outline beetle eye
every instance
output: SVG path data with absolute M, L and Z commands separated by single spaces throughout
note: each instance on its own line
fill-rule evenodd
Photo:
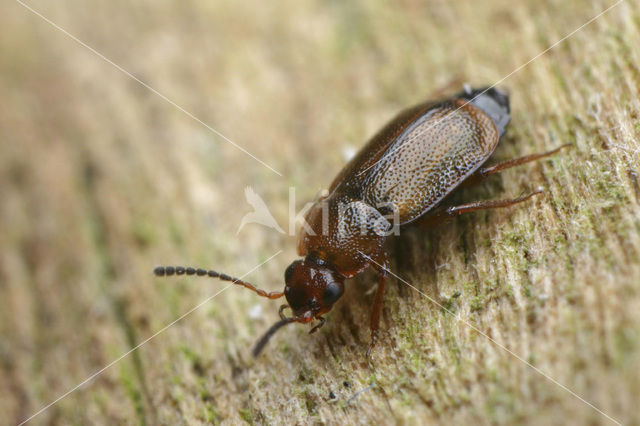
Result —
M 334 283 L 330 283 L 324 288 L 323 299 L 323 304 L 328 305 L 335 303 L 341 295 L 340 287 Z
M 289 283 L 291 279 L 293 272 L 294 263 L 292 263 L 285 271 L 284 277 L 285 279 L 285 283 Z

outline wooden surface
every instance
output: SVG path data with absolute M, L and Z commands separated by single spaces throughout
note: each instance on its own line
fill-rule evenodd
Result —
M 0 363 L 0 423 L 18 424 L 227 285 L 214 280 L 191 278 L 156 279 L 150 272 L 157 264 L 189 264 L 241 276 L 280 250 L 284 251 L 245 278 L 267 290 L 281 290 L 284 269 L 295 257 L 295 239 L 259 225 L 248 225 L 236 236 L 241 217 L 252 209 L 244 200 L 244 186 L 250 186 L 263 198 L 283 228 L 288 229 L 289 187 L 295 188 L 297 210 L 328 184 L 345 162 L 345 153 L 359 146 L 400 109 L 425 99 L 458 91 L 464 81 L 476 86 L 494 83 L 609 6 L 613 1 L 419 1 L 211 2 L 30 2 L 37 10 L 277 170 L 280 177 L 15 2 L 3 2 L 0 47 Z M 454 313 L 455 317 L 397 279 L 389 281 L 380 342 L 369 364 L 365 358 L 375 275 L 369 273 L 351 282 L 320 333 L 310 336 L 301 324 L 279 332 L 259 359 L 251 359 L 250 346 L 277 318 L 278 301 L 260 300 L 241 288 L 227 289 L 34 418 L 29 424 L 380 423 L 612 424 L 607 418 L 468 326 L 472 325 L 619 422 L 640 424 L 640 199 L 632 176 L 640 176 L 640 4 L 627 0 L 500 84 L 511 91 L 513 120 L 493 159 L 502 160 L 571 143 L 574 147 L 549 160 L 507 171 L 457 195 L 457 201 L 509 198 L 541 186 L 546 194 L 518 208 L 470 214 L 434 231 L 409 230 L 390 243 L 393 271 Z

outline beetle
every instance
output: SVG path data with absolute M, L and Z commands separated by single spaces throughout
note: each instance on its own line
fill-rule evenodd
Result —
M 283 292 L 266 292 L 245 281 L 211 270 L 180 267 L 158 267 L 153 271 L 159 276 L 182 274 L 214 277 L 240 285 L 268 299 L 286 298 L 288 304 L 280 305 L 279 314 L 281 319 L 272 326 L 254 346 L 253 353 L 257 357 L 274 333 L 283 326 L 294 322 L 305 323 L 319 322 L 310 329 L 312 334 L 325 324 L 325 316 L 345 292 L 345 280 L 355 277 L 370 266 L 378 272 L 379 280 L 370 317 L 371 338 L 367 357 L 378 340 L 379 323 L 389 261 L 383 245 L 394 226 L 404 226 L 417 222 L 427 226 L 433 226 L 460 214 L 477 210 L 507 207 L 525 201 L 543 191 L 538 191 L 513 199 L 474 202 L 455 206 L 446 204 L 446 197 L 460 186 L 478 182 L 497 172 L 554 154 L 565 145 L 551 151 L 508 160 L 488 167 L 483 167 L 496 148 L 511 119 L 509 94 L 493 87 L 472 90 L 468 88 L 448 99 L 426 102 L 404 110 L 379 131 L 350 161 L 335 178 L 326 195 L 317 199 L 306 214 L 304 226 L 298 234 L 297 252 L 302 258 L 292 262 L 284 274 L 285 287 Z M 288 318 L 283 311 L 288 308 L 293 312 Z

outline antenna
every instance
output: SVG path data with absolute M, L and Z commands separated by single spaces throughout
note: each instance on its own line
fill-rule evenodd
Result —
M 276 299 L 284 296 L 284 292 L 267 292 L 261 289 L 256 288 L 255 286 L 238 278 L 235 278 L 228 275 L 211 270 L 207 270 L 202 268 L 198 268 L 178 266 L 157 266 L 153 271 L 155 275 L 160 277 L 164 276 L 185 275 L 207 276 L 213 278 L 217 278 L 224 281 L 228 281 L 246 288 L 254 292 L 260 296 L 270 299 Z
M 275 333 L 277 331 L 282 327 L 288 324 L 296 321 L 295 317 L 290 318 L 284 318 L 274 324 L 260 339 L 255 345 L 252 351 L 253 356 L 256 357 L 260 354 L 270 339 Z

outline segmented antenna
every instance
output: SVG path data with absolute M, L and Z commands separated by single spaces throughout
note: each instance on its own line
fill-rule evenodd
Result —
M 156 276 L 188 275 L 205 276 L 231 282 L 244 287 L 254 292 L 260 296 L 270 299 L 276 299 L 284 296 L 284 292 L 267 292 L 257 288 L 251 284 L 238 278 L 235 278 L 228 275 L 211 270 L 207 270 L 202 268 L 198 268 L 178 266 L 157 266 L 153 271 Z
M 261 338 L 254 347 L 252 351 L 253 356 L 256 357 L 260 354 L 268 342 L 275 333 L 277 331 L 284 326 L 288 324 L 296 321 L 296 318 L 284 318 L 279 321 L 272 325 L 272 326 Z

